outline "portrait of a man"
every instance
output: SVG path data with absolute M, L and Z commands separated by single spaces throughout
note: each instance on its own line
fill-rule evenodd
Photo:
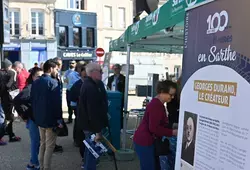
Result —
M 190 113 L 186 112 L 185 114 L 184 123 L 184 132 L 182 150 L 181 158 L 188 163 L 193 166 L 194 162 L 195 145 L 196 129 L 197 115 Z

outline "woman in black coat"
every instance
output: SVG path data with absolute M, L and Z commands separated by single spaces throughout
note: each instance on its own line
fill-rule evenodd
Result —
M 74 84 L 71 88 L 70 91 L 70 96 L 71 106 L 74 110 L 76 114 L 75 114 L 77 117 L 77 113 L 79 100 L 80 95 L 81 87 L 84 82 L 84 77 L 86 77 L 85 65 L 83 65 L 83 67 L 81 69 L 81 79 L 80 79 L 76 82 Z M 85 138 L 85 137 L 84 133 L 80 130 L 77 129 L 77 125 L 78 121 L 76 116 L 75 120 L 73 134 L 74 142 L 75 146 L 79 146 L 79 151 L 82 158 L 82 159 L 84 158 L 85 146 L 83 143 L 83 141 Z
M 39 169 L 39 163 L 38 158 L 40 143 L 40 138 L 39 129 L 37 125 L 35 123 L 31 106 L 30 94 L 31 92 L 32 83 L 42 75 L 43 73 L 42 69 L 38 68 L 33 68 L 27 80 L 27 85 L 14 99 L 14 106 L 19 116 L 26 122 L 26 126 L 29 131 L 30 139 L 31 143 L 30 147 L 31 151 L 31 157 L 30 162 L 27 166 L 27 169 L 31 169 L 34 170 Z

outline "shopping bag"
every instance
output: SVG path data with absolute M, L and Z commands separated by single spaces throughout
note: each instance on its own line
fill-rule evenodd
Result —
M 174 170 L 175 164 L 176 149 L 177 141 L 177 137 L 170 137 L 168 138 L 167 138 L 169 142 L 170 153 L 168 155 L 164 156 L 160 156 L 159 158 L 160 160 L 161 170 Z

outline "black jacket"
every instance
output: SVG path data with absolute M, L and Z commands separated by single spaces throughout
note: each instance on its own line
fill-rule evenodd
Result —
M 195 145 L 193 140 L 188 147 L 187 146 L 186 148 L 187 144 L 188 143 L 184 142 L 182 148 L 181 158 L 187 162 L 191 165 L 193 166 L 194 162 L 194 159 Z
M 7 70 L 1 69 L 0 72 L 0 94 L 1 102 L 4 112 L 6 120 L 13 120 L 12 112 L 13 106 L 13 100 L 9 93 L 11 91 L 18 89 L 17 86 L 17 84 L 15 80 L 15 72 L 12 70 Z
M 70 101 L 74 102 L 79 103 L 79 99 L 80 95 L 81 87 L 83 83 L 83 81 L 84 80 L 80 79 L 78 81 L 74 83 L 70 90 Z
M 77 113 L 77 118 L 78 118 L 77 122 L 81 122 L 82 123 L 78 123 L 78 128 L 81 130 L 97 133 L 101 132 L 104 128 L 108 126 L 108 103 L 106 91 L 104 85 L 102 81 L 95 82 L 94 80 L 89 77 L 86 77 L 83 84 L 81 88 L 80 96 L 79 109 Z
M 20 117 L 24 120 L 32 119 L 34 122 L 34 118 L 32 112 L 30 96 L 31 90 L 32 85 L 30 84 L 24 88 L 14 99 L 14 105 L 15 109 Z
M 179 121 L 179 111 L 180 103 L 178 99 L 177 98 L 176 96 L 173 100 L 172 98 L 172 101 L 167 104 L 167 108 L 169 115 L 168 114 L 169 122 L 169 123 L 171 127 L 174 123 L 178 123 Z
M 123 95 L 125 91 L 125 76 L 121 74 L 120 73 L 118 80 L 117 87 L 118 91 L 122 93 Z M 109 77 L 108 80 L 108 84 L 107 85 L 109 89 L 112 89 L 112 83 L 114 80 L 114 75 L 113 75 Z
M 15 72 L 11 70 L 2 70 L 4 69 L 0 70 L 0 95 L 1 97 L 5 95 L 6 95 L 10 94 L 7 92 L 12 91 L 18 89 L 17 86 L 17 82 L 15 80 Z

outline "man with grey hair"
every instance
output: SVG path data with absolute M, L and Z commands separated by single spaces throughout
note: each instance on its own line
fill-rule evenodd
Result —
M 14 63 L 14 67 L 13 67 L 14 69 L 17 73 L 17 85 L 19 90 L 22 91 L 26 85 L 26 82 L 29 76 L 29 72 L 28 71 L 24 69 L 24 65 L 21 62 L 17 61 Z
M 87 75 L 81 88 L 79 104 L 79 112 L 77 112 L 77 122 L 81 122 L 77 124 L 78 128 L 84 132 L 87 139 L 90 135 L 95 134 L 96 136 L 95 141 L 98 142 L 102 139 L 101 131 L 108 126 L 108 114 L 107 116 L 108 108 L 108 104 L 106 91 L 104 85 L 102 81 L 102 71 L 100 66 L 96 63 L 89 63 L 86 67 L 86 71 Z M 84 161 L 84 169 L 89 170 L 96 170 L 96 165 L 97 161 L 90 151 L 87 149 L 85 149 Z

